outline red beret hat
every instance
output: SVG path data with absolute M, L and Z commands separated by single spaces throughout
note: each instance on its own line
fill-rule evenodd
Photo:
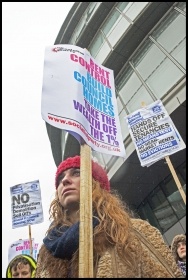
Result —
M 95 163 L 92 159 L 92 176 L 95 180 L 99 182 L 102 188 L 108 191 L 110 190 L 110 183 L 108 179 L 106 171 L 96 162 Z M 55 180 L 55 184 L 57 190 L 58 184 L 58 179 L 62 172 L 63 172 L 68 169 L 73 168 L 80 168 L 80 156 L 76 156 L 74 157 L 70 157 L 61 162 L 58 167 L 56 173 Z

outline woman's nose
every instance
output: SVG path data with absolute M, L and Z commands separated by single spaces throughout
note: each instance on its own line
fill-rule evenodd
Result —
M 64 186 L 65 185 L 71 183 L 71 176 L 68 174 L 66 174 L 62 180 L 61 180 Z

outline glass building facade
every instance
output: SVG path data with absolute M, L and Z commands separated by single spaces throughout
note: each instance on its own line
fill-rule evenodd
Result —
M 141 168 L 124 117 L 140 108 L 142 102 L 149 104 L 160 98 L 185 142 L 186 77 L 186 2 L 112 2 L 108 3 L 102 2 L 75 2 L 61 28 L 54 44 L 71 44 L 86 48 L 97 61 L 107 67 L 114 70 L 117 104 L 123 139 L 127 156 L 126 163 L 122 159 L 110 155 L 93 152 L 93 156 L 97 157 L 100 162 L 106 169 L 113 188 L 118 190 L 122 197 L 141 218 L 147 220 L 161 231 L 167 243 L 170 244 L 174 235 L 180 233 L 185 233 L 185 216 L 186 207 L 178 188 L 165 160 L 161 160 L 149 167 Z M 53 156 L 57 166 L 62 159 L 80 153 L 79 145 L 73 137 L 64 131 L 51 127 L 47 123 L 47 130 L 51 143 Z M 186 149 L 171 156 L 177 176 L 185 193 L 186 193 L 186 161 L 185 157 Z

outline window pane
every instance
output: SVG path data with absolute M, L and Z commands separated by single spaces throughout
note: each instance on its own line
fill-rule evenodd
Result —
M 123 72 L 121 75 L 122 80 L 120 82 L 120 76 L 118 79 L 119 85 L 118 83 L 119 94 L 121 97 L 129 113 L 131 113 L 140 108 L 141 104 L 143 101 L 147 104 L 149 104 L 153 102 L 153 100 L 148 92 L 142 83 L 133 70 L 129 65 Z
M 150 205 L 158 221 L 163 232 L 167 231 L 168 229 L 178 221 L 177 217 L 174 214 L 174 212 L 172 208 L 164 194 L 158 186 L 154 191 L 154 193 L 148 199 Z
M 98 162 L 102 165 L 105 170 L 106 168 L 108 163 L 112 156 L 107 154 L 104 154 L 103 152 L 103 154 L 96 151 L 92 150 L 92 158 L 95 162 L 95 158 L 97 159 L 97 163 Z
M 144 44 L 135 55 L 132 59 L 131 61 L 133 65 L 139 72 L 144 80 L 146 81 L 147 78 L 159 67 L 163 60 L 164 60 L 165 56 L 149 39 L 147 39 Z
M 107 56 L 108 55 L 110 55 L 111 51 L 111 50 L 107 42 L 104 42 L 97 52 L 96 56 L 95 54 L 95 58 L 98 62 L 99 60 L 101 64 L 103 63 Z
M 95 58 L 101 47 L 104 41 L 104 38 L 101 32 L 99 31 L 95 39 L 94 44 L 92 44 L 92 45 L 89 49 L 90 52 L 93 57 Z
M 173 209 L 175 213 L 178 217 L 180 219 L 185 216 L 186 212 L 186 207 L 182 197 L 176 184 L 173 178 L 170 178 L 165 184 L 163 187 L 163 190 L 167 198 Z M 184 193 L 186 187 L 185 183 L 183 179 L 179 173 L 177 173 L 179 179 L 182 187 L 183 185 L 184 187 Z
M 143 204 L 139 207 L 138 212 L 139 215 L 141 219 L 146 220 L 153 226 L 154 226 L 160 230 L 161 230 L 160 226 L 150 206 L 148 203 L 149 202 L 147 202 Z
M 183 11 L 186 12 L 186 2 L 179 2 L 179 4 L 178 2 L 176 6 Z
M 111 28 L 111 32 L 108 34 L 107 38 L 110 43 L 112 47 L 114 47 L 118 41 L 123 35 L 127 30 L 130 25 L 130 23 L 123 17 L 121 17 L 119 21 L 118 21 L 116 25 L 115 24 L 112 30 Z
M 183 41 L 179 43 L 179 45 L 175 48 L 171 54 L 182 66 L 185 70 L 186 68 L 186 39 L 183 40 Z
M 146 5 L 148 5 L 149 2 L 131 2 L 129 3 L 133 3 L 128 9 L 128 5 L 126 8 L 124 11 L 124 12 L 127 16 L 128 17 L 133 21 L 134 21 L 136 17 L 140 14 Z
M 152 75 L 148 78 L 146 82 L 155 95 L 160 99 L 175 85 L 178 83 L 178 82 L 184 75 L 171 60 L 166 57 Z
M 105 162 L 106 166 L 108 166 L 108 163 L 112 157 L 112 155 L 110 155 L 103 153 L 103 158 Z
M 186 19 L 183 15 L 176 11 L 172 11 L 163 21 L 152 34 L 152 37 L 163 46 L 166 51 L 170 54 L 185 68 L 186 54 L 185 42 L 186 38 Z
M 88 24 L 89 20 L 93 17 L 93 15 L 98 8 L 101 3 L 102 2 L 89 2 L 91 3 L 86 10 L 82 16 L 71 38 L 69 43 L 71 44 L 75 44 L 77 41 L 82 32 Z
M 136 110 L 140 109 L 142 102 L 144 101 L 146 105 L 148 105 L 152 103 L 153 101 L 152 97 L 151 97 L 146 89 L 142 84 L 141 87 L 139 87 L 134 95 L 127 104 L 126 106 L 129 112 L 131 113 L 135 111 Z
M 121 112 L 123 109 L 124 103 L 123 105 L 118 95 L 117 99 L 117 103 L 118 113 L 122 113 Z
M 118 76 L 119 77 L 115 80 L 115 84 L 119 86 L 117 86 L 118 91 L 120 91 L 130 78 L 133 73 L 133 69 L 129 66 L 131 65 L 129 65 L 125 67 Z
M 115 9 L 105 23 L 102 28 L 102 32 L 103 31 L 111 46 L 114 47 L 117 42 L 126 31 L 130 24 L 120 13 L 120 12 Z
M 185 162 L 178 168 L 180 173 L 184 180 L 184 183 L 186 183 L 186 162 Z
M 125 119 L 124 117 L 128 115 L 126 114 L 125 110 L 124 110 L 120 113 L 119 117 L 121 129 L 122 136 L 123 140 L 127 137 L 128 137 L 130 133 L 129 134 L 129 129 Z
M 119 94 L 121 97 L 125 105 L 126 105 L 137 91 L 142 85 L 142 83 L 141 82 L 133 71 L 134 70 L 129 70 L 127 74 L 125 72 L 125 76 L 123 80 L 126 81 L 124 85 L 119 92 Z M 122 82 L 123 84 L 123 81 Z
M 119 2 L 116 7 L 121 11 L 124 12 L 124 9 L 126 12 L 125 7 L 127 9 L 133 4 L 130 2 Z
M 121 17 L 120 13 L 116 10 L 114 10 L 111 14 L 110 16 L 105 23 L 102 28 L 103 31 L 106 36 L 108 35 L 108 34 L 114 26 L 116 23 L 117 25 L 117 23 Z
M 151 90 L 157 98 L 161 99 L 184 75 L 174 63 L 155 45 L 147 40 L 146 40 L 145 44 L 140 49 L 132 60 L 133 65 L 138 71 Z

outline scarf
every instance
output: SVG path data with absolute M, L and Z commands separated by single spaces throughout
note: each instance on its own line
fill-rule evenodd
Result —
M 51 230 L 49 234 L 43 239 L 43 242 L 47 249 L 51 252 L 53 256 L 58 258 L 70 260 L 79 247 L 79 221 L 71 226 L 58 226 Z M 99 220 L 97 218 L 93 217 L 93 229 L 99 224 Z
M 185 277 L 186 275 L 186 262 L 185 262 L 178 260 L 178 265 L 182 272 Z

